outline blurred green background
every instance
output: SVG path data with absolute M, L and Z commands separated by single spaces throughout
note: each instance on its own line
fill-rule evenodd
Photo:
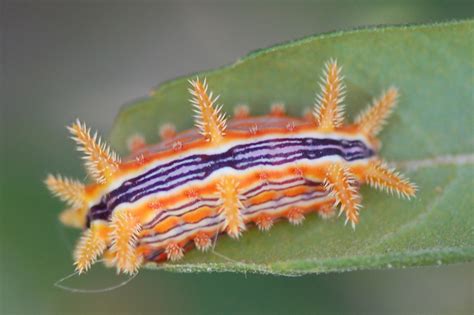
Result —
M 64 228 L 58 223 L 57 216 L 63 205 L 49 195 L 41 182 L 48 172 L 57 172 L 77 178 L 85 178 L 78 155 L 64 127 L 78 116 L 106 135 L 122 103 L 146 94 L 156 84 L 175 77 L 228 64 L 252 50 L 312 34 L 367 25 L 431 22 L 473 17 L 473 1 L 405 1 L 399 2 L 371 1 L 353 2 L 349 1 L 253 2 L 222 1 L 126 2 L 42 1 L 0 1 L 1 48 L 0 197 L 0 314 L 238 314 L 337 313 L 411 313 L 470 314 L 474 312 L 473 291 L 474 263 L 398 270 L 363 271 L 295 277 L 282 277 L 246 274 L 181 274 L 144 270 L 128 285 L 117 290 L 99 294 L 82 294 L 66 292 L 53 286 L 56 281 L 73 270 L 71 254 L 78 232 Z M 63 284 L 83 288 L 101 288 L 116 284 L 125 279 L 98 265 L 91 273 Z

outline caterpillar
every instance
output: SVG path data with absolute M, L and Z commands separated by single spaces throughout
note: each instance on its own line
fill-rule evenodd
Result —
M 74 252 L 74 264 L 78 274 L 85 273 L 100 256 L 107 266 L 115 267 L 118 273 L 135 274 L 144 263 L 180 260 L 193 247 L 202 251 L 210 250 L 217 235 L 225 233 L 236 240 L 252 224 L 262 231 L 268 231 L 277 219 L 287 219 L 291 224 L 300 225 L 308 213 L 315 212 L 324 218 L 336 215 L 336 208 L 354 228 L 358 222 L 361 206 L 360 185 L 365 184 L 409 198 L 415 195 L 417 187 L 385 163 L 377 154 L 380 146 L 377 136 L 397 103 L 398 91 L 393 87 L 389 88 L 350 124 L 344 124 L 344 105 L 345 88 L 342 78 L 340 65 L 333 59 L 326 63 L 313 111 L 300 118 L 287 116 L 283 104 L 274 104 L 267 115 L 251 117 L 248 106 L 236 106 L 233 119 L 228 119 L 206 81 L 198 78 L 189 81 L 192 106 L 195 114 L 195 128 L 178 133 L 172 124 L 167 124 L 160 129 L 162 142 L 148 146 L 140 135 L 132 135 L 128 142 L 132 154 L 122 161 L 100 137 L 78 120 L 68 128 L 83 155 L 87 172 L 94 182 L 87 185 L 60 175 L 48 175 L 45 182 L 50 191 L 69 206 L 58 217 L 63 224 L 84 229 Z

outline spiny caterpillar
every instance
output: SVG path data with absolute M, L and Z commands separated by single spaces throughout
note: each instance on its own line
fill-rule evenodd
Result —
M 287 117 L 283 105 L 274 105 L 267 116 L 251 117 L 247 106 L 236 106 L 234 118 L 228 121 L 212 92 L 208 91 L 207 83 L 197 78 L 189 83 L 195 115 L 196 128 L 178 134 L 170 123 L 161 128 L 162 142 L 147 147 L 142 136 L 136 135 L 131 137 L 128 144 L 133 154 L 123 161 L 94 133 L 78 120 L 68 128 L 83 154 L 86 170 L 96 182 L 86 186 L 77 181 L 59 176 L 49 175 L 45 182 L 51 192 L 68 204 L 69 208 L 61 213 L 60 220 L 66 225 L 85 229 L 74 251 L 75 266 L 78 273 L 84 273 L 101 255 L 106 266 L 115 266 L 118 273 L 135 273 L 143 263 L 179 260 L 193 246 L 202 251 L 210 250 L 216 236 L 224 232 L 236 240 L 251 222 L 263 231 L 268 231 L 276 219 L 287 218 L 291 224 L 300 225 L 308 212 L 316 212 L 324 218 L 334 215 L 337 206 L 354 228 L 358 222 L 361 206 L 360 185 L 364 183 L 409 198 L 415 195 L 416 186 L 387 166 L 377 155 L 379 143 L 376 137 L 396 104 L 398 93 L 396 88 L 390 88 L 350 125 L 343 125 L 343 102 L 345 91 L 341 76 L 341 70 L 336 61 L 328 61 L 322 78 L 321 93 L 317 96 L 313 112 L 303 118 Z

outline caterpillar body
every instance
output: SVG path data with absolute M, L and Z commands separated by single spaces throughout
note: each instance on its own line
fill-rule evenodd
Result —
M 409 198 L 415 195 L 416 186 L 385 164 L 377 155 L 379 143 L 376 137 L 396 104 L 398 93 L 396 88 L 390 88 L 351 124 L 343 124 L 343 101 L 345 91 L 341 76 L 341 67 L 333 59 L 327 63 L 321 81 L 321 92 L 317 97 L 313 111 L 301 118 L 287 116 L 281 104 L 273 105 L 268 115 L 255 117 L 250 116 L 248 106 L 235 107 L 233 119 L 228 120 L 206 83 L 197 78 L 190 82 L 191 102 L 195 112 L 196 128 L 178 134 L 170 123 L 161 128 L 162 142 L 148 146 L 141 136 L 136 135 L 129 138 L 130 156 L 122 161 L 104 142 L 78 120 L 68 128 L 84 157 L 86 169 L 95 182 L 88 185 L 61 176 L 48 175 L 45 182 L 52 193 L 67 203 L 70 207 L 61 213 L 60 220 L 67 225 L 84 229 L 74 253 L 76 271 L 83 274 L 100 256 L 108 266 L 114 266 L 118 272 L 135 273 L 144 263 L 180 260 L 186 251 L 194 247 L 203 251 L 210 249 L 216 236 L 224 232 L 236 240 L 252 223 L 263 231 L 269 230 L 277 219 L 287 219 L 291 224 L 300 225 L 308 213 L 315 212 L 326 218 L 335 214 L 337 207 L 354 228 L 358 222 L 361 205 L 359 186 L 365 183 Z

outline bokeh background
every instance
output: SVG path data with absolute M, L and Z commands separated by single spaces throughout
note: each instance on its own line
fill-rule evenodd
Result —
M 42 182 L 48 172 L 58 172 L 79 178 L 85 177 L 80 161 L 64 127 L 78 116 L 106 136 L 122 103 L 146 94 L 155 85 L 181 75 L 229 64 L 250 51 L 317 33 L 369 25 L 430 22 L 473 17 L 473 1 L 356 1 L 172 1 L 168 2 L 120 1 L 0 1 L 1 78 L 0 165 L 0 314 L 241 314 L 340 313 L 473 314 L 473 263 L 395 270 L 383 270 L 286 277 L 246 274 L 178 274 L 143 269 L 132 282 L 118 290 L 97 294 L 70 293 L 54 287 L 54 282 L 72 271 L 71 251 L 78 233 L 61 226 L 56 219 L 62 204 L 49 196 Z M 82 278 L 69 280 L 65 285 L 83 288 L 101 288 L 116 284 L 125 279 L 116 277 L 113 271 L 98 267 Z

